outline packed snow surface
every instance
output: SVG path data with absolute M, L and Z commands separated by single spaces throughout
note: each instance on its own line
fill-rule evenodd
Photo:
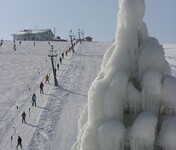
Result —
M 23 141 L 22 142 L 24 149 L 35 150 L 46 150 L 50 149 L 55 150 L 70 150 L 73 144 L 76 140 L 77 128 L 77 122 L 80 114 L 87 101 L 87 97 L 88 89 L 96 76 L 100 67 L 104 53 L 112 42 L 84 42 L 81 44 L 76 45 L 74 55 L 71 51 L 64 58 L 57 73 L 57 77 L 59 85 L 58 87 L 54 87 L 53 76 L 51 68 L 51 62 L 48 56 L 51 46 L 46 42 L 36 42 L 35 48 L 32 41 L 22 41 L 21 46 L 17 40 L 16 43 L 16 52 L 13 48 L 13 41 L 4 41 L 2 46 L 0 48 L 0 66 L 1 75 L 0 73 L 1 82 L 0 87 L 1 97 L 0 104 L 1 108 L 0 110 L 1 114 L 0 129 L 0 150 L 6 150 L 15 149 L 17 142 L 17 137 L 21 136 Z M 55 64 L 59 63 L 59 58 L 63 52 L 64 52 L 70 48 L 70 42 L 49 42 L 53 45 L 54 51 L 56 50 L 58 55 L 57 59 L 53 59 Z M 35 91 L 37 98 L 37 107 L 31 107 L 31 97 Z M 27 123 L 22 125 L 21 119 L 22 121 L 21 115 L 24 110 L 27 114 L 26 119 Z M 44 94 L 40 94 L 39 85 L 42 80 L 44 83 Z M 50 84 L 45 84 L 45 74 L 50 74 Z M 12 146 L 11 148 L 11 136 L 13 135 Z

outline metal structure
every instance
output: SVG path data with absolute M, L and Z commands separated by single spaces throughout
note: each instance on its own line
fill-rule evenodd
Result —
M 58 86 L 58 82 L 56 76 L 56 71 L 57 71 L 54 65 L 54 57 L 58 57 L 57 56 L 56 50 L 54 53 L 53 49 L 53 45 L 51 45 L 51 50 L 49 52 L 48 57 L 52 58 L 51 59 L 52 68 L 53 72 L 54 80 L 54 85 L 57 86 Z
M 70 30 L 69 35 L 71 43 L 72 52 L 74 53 L 74 49 L 73 40 L 74 35 L 72 31 L 73 30 Z
M 82 33 L 80 29 L 78 29 L 79 42 L 81 43 L 81 33 Z
M 84 41 L 84 30 L 82 30 L 82 37 Z

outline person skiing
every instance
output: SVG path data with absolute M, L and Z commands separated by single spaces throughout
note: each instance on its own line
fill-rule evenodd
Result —
M 26 115 L 25 111 L 23 111 L 22 116 L 22 123 L 26 123 L 26 118 L 25 120 Z
M 22 149 L 23 149 L 22 146 L 22 138 L 19 136 L 18 136 L 16 149 L 17 149 L 19 145 L 21 148 Z
M 14 44 L 14 51 L 16 51 L 16 44 Z
M 36 97 L 35 92 L 32 97 L 32 106 L 34 106 L 35 105 L 36 107 Z
M 57 63 L 57 70 L 59 70 L 59 63 Z
M 62 53 L 62 58 L 64 58 L 64 53 Z
M 47 74 L 45 78 L 45 83 L 48 82 L 49 84 L 49 75 Z
M 1 47 L 3 43 L 3 40 L 1 38 L 0 47 Z
M 43 90 L 44 85 L 42 81 L 40 84 L 40 93 L 44 93 Z
M 60 56 L 59 61 L 60 59 L 60 64 L 62 64 L 62 58 Z

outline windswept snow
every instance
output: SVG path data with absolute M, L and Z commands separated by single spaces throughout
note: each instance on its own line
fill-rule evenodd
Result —
M 18 45 L 16 40 L 17 50 L 13 50 L 13 41 L 4 41 L 3 45 L 0 49 L 0 57 L 4 58 L 4 56 L 9 57 L 17 57 L 22 59 L 15 59 L 15 65 L 20 67 L 13 70 L 13 63 L 14 59 L 1 59 L 4 66 L 8 64 L 10 69 L 5 69 L 1 66 L 1 72 L 6 71 L 9 76 L 1 76 L 2 83 L 1 86 L 2 92 L 4 88 L 9 88 L 11 84 L 15 86 L 11 91 L 6 91 L 5 103 L 1 103 L 1 106 L 7 109 L 2 110 L 1 108 L 2 119 L 0 123 L 1 138 L 0 139 L 0 149 L 14 149 L 17 143 L 17 136 L 21 136 L 23 140 L 23 145 L 24 149 L 39 150 L 43 149 L 70 150 L 76 139 L 77 129 L 77 123 L 80 113 L 87 101 L 87 92 L 100 67 L 103 56 L 106 50 L 110 45 L 110 43 L 104 42 L 84 43 L 75 47 L 76 53 L 72 54 L 71 51 L 64 59 L 59 71 L 57 72 L 57 76 L 59 84 L 59 87 L 53 87 L 53 76 L 51 70 L 51 64 L 50 60 L 47 56 L 49 52 L 50 48 L 47 42 L 36 42 L 36 46 L 34 47 L 32 42 L 22 42 L 22 45 Z M 69 43 L 52 42 L 55 51 L 56 49 L 59 57 L 63 51 L 68 49 L 70 45 Z M 44 94 L 39 94 L 39 85 L 41 81 L 44 81 L 44 76 L 48 73 L 50 73 L 50 84 L 44 84 Z M 31 107 L 31 95 L 35 92 L 37 96 L 37 107 Z M 24 110 L 27 114 L 27 124 L 21 124 L 21 114 Z M 16 93 L 16 92 L 21 93 L 10 101 L 11 94 Z M 13 127 L 15 127 L 16 131 L 15 135 L 13 136 L 12 147 L 10 138 L 15 132 Z M 12 81 L 11 76 L 14 76 L 18 82 Z M 24 74 L 19 77 L 19 74 Z M 57 59 L 56 63 L 60 61 Z M 26 62 L 30 61 L 29 64 Z M 7 104 L 8 108 L 5 107 Z

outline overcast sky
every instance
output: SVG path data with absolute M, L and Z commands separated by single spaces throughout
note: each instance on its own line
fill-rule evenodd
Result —
M 68 38 L 69 30 L 72 29 L 77 36 L 78 27 L 85 32 L 85 36 L 89 36 L 93 37 L 93 40 L 100 41 L 112 41 L 114 38 L 116 30 L 117 19 L 118 5 L 118 0 L 0 0 L 1 7 L 0 12 L 1 16 L 0 27 L 0 38 L 7 39 L 12 39 L 11 34 L 26 28 L 36 29 L 34 28 L 42 29 L 49 28 L 53 31 L 55 26 L 56 34 L 62 38 Z M 161 43 L 176 43 L 176 0 L 145 0 L 146 6 L 146 11 L 144 19 L 147 25 L 149 31 L 149 35 L 156 37 Z

